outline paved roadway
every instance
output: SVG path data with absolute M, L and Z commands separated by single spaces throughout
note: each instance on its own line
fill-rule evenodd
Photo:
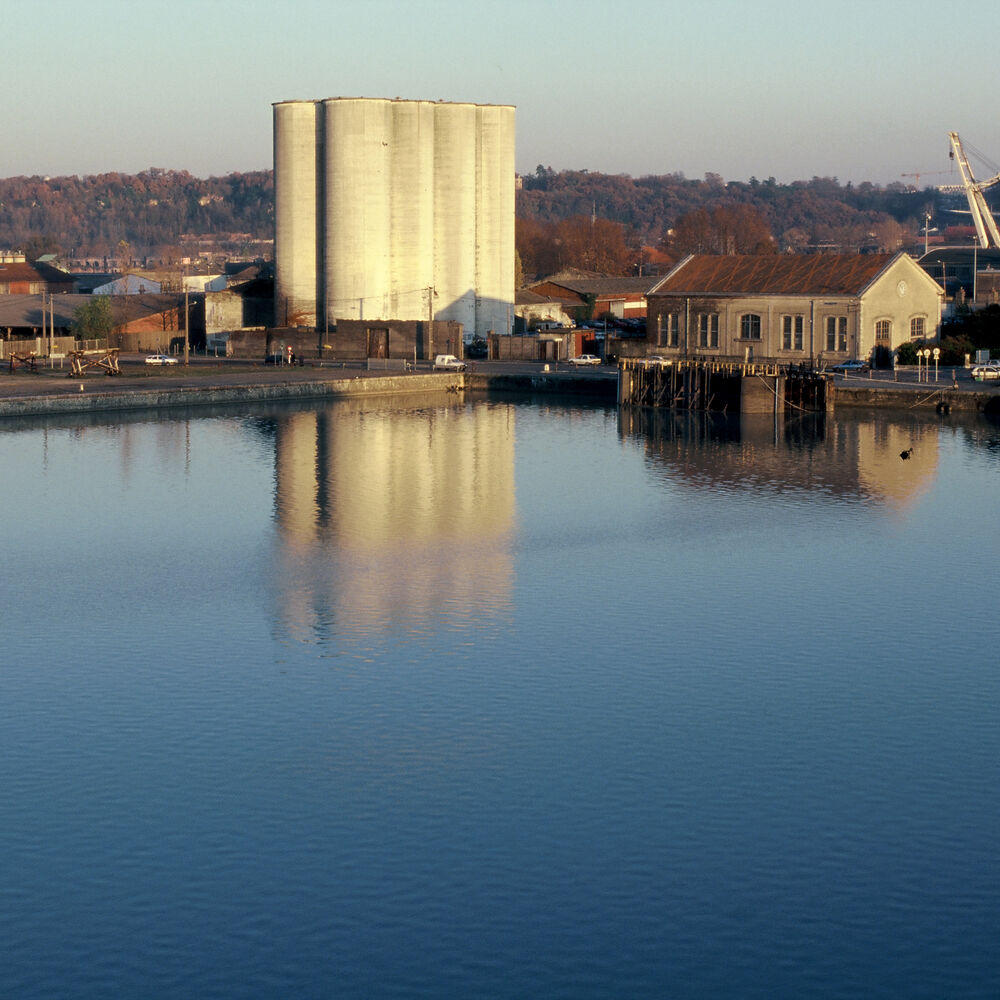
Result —
M 64 368 L 52 367 L 44 360 L 39 361 L 37 373 L 23 368 L 10 375 L 7 362 L 0 363 L 0 398 L 78 394 L 82 383 L 85 391 L 123 391 L 212 385 L 231 386 L 254 384 L 274 384 L 344 378 L 380 377 L 384 371 L 368 371 L 365 361 L 307 363 L 303 366 L 272 366 L 250 360 L 192 356 L 188 365 L 157 367 L 144 365 L 144 354 L 120 356 L 121 375 L 112 377 L 99 370 L 75 377 L 69 375 L 68 361 Z M 917 390 L 953 389 L 956 384 L 959 391 L 987 392 L 1000 390 L 1000 383 L 981 383 L 973 381 L 966 368 L 941 368 L 936 381 L 932 369 L 929 381 L 918 381 L 916 371 L 877 371 L 864 375 L 836 375 L 837 382 L 857 386 L 882 384 Z M 487 374 L 542 374 L 545 363 L 535 361 L 513 362 L 475 360 L 468 363 L 471 371 Z M 578 367 L 565 362 L 548 362 L 549 371 L 562 377 L 579 379 L 596 378 L 614 373 L 614 366 Z M 417 373 L 429 373 L 432 369 L 429 360 L 417 363 Z M 388 372 L 395 377 L 403 373 Z
M 917 370 L 877 370 L 861 375 L 835 375 L 836 384 L 859 386 L 870 385 L 874 387 L 881 385 L 925 391 L 942 390 L 953 390 L 983 393 L 1000 388 L 1000 382 L 980 382 L 973 380 L 968 369 L 961 367 L 941 367 L 936 377 L 933 368 L 928 375 L 922 371 L 918 380 Z
M 307 363 L 302 366 L 273 366 L 248 360 L 192 356 L 189 365 L 155 367 L 144 365 L 144 354 L 119 356 L 121 375 L 110 376 L 100 369 L 94 369 L 81 376 L 70 376 L 68 360 L 53 367 L 44 359 L 38 361 L 36 373 L 22 366 L 11 375 L 8 362 L 0 362 L 0 398 L 67 395 L 86 391 L 106 392 L 196 387 L 210 385 L 227 386 L 273 384 L 359 377 L 402 376 L 398 371 L 367 370 L 366 361 Z M 483 373 L 510 374 L 537 374 L 543 371 L 541 362 L 493 362 L 476 360 L 469 362 L 470 370 Z M 550 371 L 574 378 L 591 378 L 612 373 L 616 370 L 608 366 L 581 368 L 565 363 L 550 363 Z M 416 373 L 432 372 L 431 361 L 417 363 Z

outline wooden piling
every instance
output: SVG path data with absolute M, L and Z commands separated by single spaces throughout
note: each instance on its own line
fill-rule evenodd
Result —
M 619 404 L 624 405 L 668 409 L 717 410 L 745 413 L 781 413 L 790 410 L 823 412 L 833 404 L 829 381 L 821 374 L 802 367 L 744 362 L 697 359 L 680 359 L 668 362 L 648 361 L 644 359 L 622 359 L 619 364 Z

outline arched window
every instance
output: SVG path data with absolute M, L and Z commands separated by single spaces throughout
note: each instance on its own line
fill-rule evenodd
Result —
M 878 320 L 875 325 L 875 340 L 877 345 L 887 345 L 891 343 L 891 320 Z
M 912 317 L 910 323 L 910 340 L 922 340 L 925 336 L 925 317 Z
M 761 317 L 757 314 L 743 314 L 740 319 L 740 339 L 761 340 Z

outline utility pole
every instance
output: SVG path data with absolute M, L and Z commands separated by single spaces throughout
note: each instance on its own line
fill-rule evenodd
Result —
M 185 303 L 184 334 L 184 364 L 186 367 L 189 363 L 189 292 L 185 281 L 185 287 L 184 291 Z

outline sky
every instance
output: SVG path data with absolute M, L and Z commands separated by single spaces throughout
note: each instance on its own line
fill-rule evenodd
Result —
M 1000 158 L 1000 117 L 997 113 L 995 42 L 1000 35 L 1000 5 L 978 4 L 965 13 L 926 0 L 830 0 L 824 3 L 733 0 L 603 2 L 599 0 L 167 0 L 50 0 L 42 5 L 0 0 L 7 97 L 0 112 L 0 176 L 135 173 L 155 166 L 205 177 L 272 168 L 272 104 L 277 101 L 348 96 L 442 100 L 516 105 L 516 169 L 528 174 L 540 166 L 637 176 L 680 173 L 693 180 L 718 173 L 725 181 L 774 178 L 781 183 L 827 176 L 850 182 L 941 184 L 959 181 L 949 157 L 948 131 L 961 134 L 980 181 L 995 172 Z

